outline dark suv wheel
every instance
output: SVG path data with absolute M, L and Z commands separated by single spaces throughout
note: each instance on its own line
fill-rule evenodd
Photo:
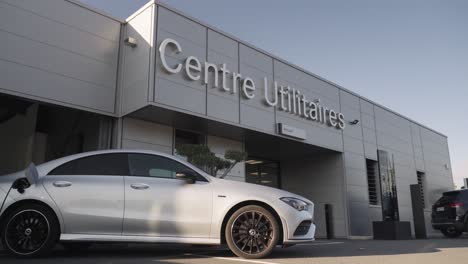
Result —
M 270 254 L 277 244 L 280 236 L 280 231 L 278 223 L 273 215 L 263 207 L 255 205 L 250 205 L 238 209 L 230 218 L 226 226 L 225 235 L 227 243 L 231 251 L 238 256 L 244 258 L 263 258 Z
M 2 222 L 0 233 L 3 246 L 10 254 L 21 257 L 34 257 L 47 254 L 55 246 L 60 234 L 59 223 L 53 211 L 44 206 L 35 204 L 24 205 L 17 208 L 8 213 Z
M 456 227 L 449 227 L 441 229 L 442 234 L 447 237 L 450 238 L 457 238 L 461 236 L 462 235 L 462 231 L 456 229 Z

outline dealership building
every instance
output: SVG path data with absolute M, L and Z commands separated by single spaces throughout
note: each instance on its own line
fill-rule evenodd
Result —
M 246 151 L 249 155 L 245 162 L 237 164 L 229 174 L 227 180 L 244 181 L 283 189 L 305 196 L 316 203 L 317 237 L 331 236 L 341 238 L 372 237 L 372 221 L 382 221 L 382 199 L 388 179 L 393 180 L 397 201 L 398 220 L 410 222 L 413 218 L 410 185 L 420 183 L 424 205 L 427 231 L 434 232 L 430 226 L 430 208 L 443 191 L 453 189 L 453 180 L 446 136 L 314 74 L 161 3 L 151 1 L 124 21 L 118 19 L 73 0 L 52 0 L 32 1 L 0 0 L 0 147 L 0 174 L 21 170 L 31 162 L 40 163 L 74 153 L 108 148 L 146 149 L 175 154 L 175 145 L 182 143 L 205 144 L 216 154 L 222 155 L 229 149 Z M 382 167 L 391 168 L 383 173 Z

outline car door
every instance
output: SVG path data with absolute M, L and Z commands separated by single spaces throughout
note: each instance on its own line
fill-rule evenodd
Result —
M 43 180 L 44 187 L 58 206 L 64 221 L 64 231 L 68 234 L 85 234 L 122 235 L 122 226 L 124 206 L 124 175 L 128 174 L 128 163 L 127 154 L 123 153 L 109 153 L 84 157 L 67 162 L 51 171 Z
M 210 183 L 203 177 L 178 161 L 165 157 L 149 154 L 129 154 L 129 162 L 130 176 L 125 177 L 125 208 L 123 230 L 124 235 L 164 236 L 179 237 L 194 237 L 207 238 L 210 234 L 212 211 L 212 191 Z M 197 175 L 197 181 L 191 184 L 179 179 L 175 179 L 175 174 L 181 171 L 191 171 Z

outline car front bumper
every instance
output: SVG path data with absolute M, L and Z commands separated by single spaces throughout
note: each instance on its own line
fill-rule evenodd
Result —
M 298 211 L 287 204 L 281 201 L 276 203 L 276 207 L 280 207 L 279 214 L 282 222 L 283 230 L 283 244 L 296 244 L 308 242 L 313 241 L 315 237 L 316 226 L 313 220 L 314 211 L 314 207 L 312 204 L 307 211 Z
M 437 230 L 441 230 L 450 227 L 454 227 L 458 230 L 460 231 L 464 231 L 465 225 L 461 222 L 453 221 L 455 222 L 446 222 L 434 223 L 433 221 L 432 225 L 433 229 Z

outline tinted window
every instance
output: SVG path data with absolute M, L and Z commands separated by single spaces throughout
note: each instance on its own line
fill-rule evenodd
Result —
M 71 161 L 60 166 L 51 171 L 48 175 L 128 175 L 128 165 L 127 154 L 123 153 L 112 153 L 110 154 L 103 154 L 85 157 Z
M 450 191 L 452 192 L 447 192 L 443 193 L 443 197 L 450 200 L 454 200 L 458 197 L 460 196 L 460 191 Z
M 468 200 L 468 191 L 463 191 L 459 192 L 461 193 L 461 199 L 466 200 Z
M 197 181 L 205 181 L 207 180 L 191 169 L 181 163 L 171 159 L 159 156 L 146 154 L 129 154 L 129 171 L 131 176 L 155 177 L 162 178 L 169 178 L 174 179 L 177 172 L 190 171 L 197 175 Z
M 452 191 L 443 193 L 443 197 L 441 198 L 451 201 L 463 200 L 467 200 L 468 196 L 468 191 L 464 190 L 460 190 L 462 191 Z

